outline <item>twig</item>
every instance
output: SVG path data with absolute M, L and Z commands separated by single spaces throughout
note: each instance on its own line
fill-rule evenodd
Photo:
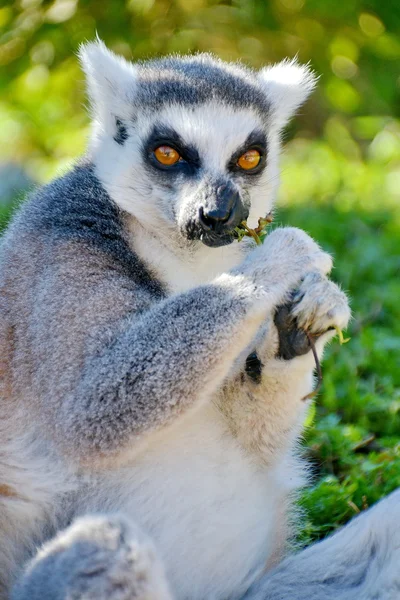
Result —
M 322 385 L 323 378 L 321 366 L 316 350 L 313 338 L 309 332 L 305 331 L 307 337 L 314 357 L 317 373 L 317 384 L 312 392 L 311 392 L 302 398 L 302 401 L 305 401 L 314 397 L 319 391 Z
M 370 436 L 362 440 L 355 445 L 353 446 L 352 451 L 355 452 L 359 451 L 359 450 L 364 448 L 369 445 L 374 441 L 375 441 L 376 437 L 374 434 L 371 434 Z
M 261 245 L 262 242 L 261 241 L 258 235 L 255 230 L 248 227 L 246 222 L 244 220 L 241 224 L 242 227 L 247 231 L 248 235 L 252 237 L 255 241 L 257 245 Z
M 255 229 L 249 228 L 246 221 L 242 221 L 239 226 L 235 228 L 235 231 L 238 241 L 242 240 L 244 236 L 252 237 L 255 241 L 257 245 L 261 245 L 263 243 L 263 239 L 267 233 L 266 230 L 267 226 L 273 221 L 273 217 L 270 211 L 265 217 L 260 217 L 258 221 L 258 225 Z
M 356 514 L 359 514 L 361 512 L 357 505 L 351 500 L 348 500 L 347 502 L 348 506 L 352 508 Z

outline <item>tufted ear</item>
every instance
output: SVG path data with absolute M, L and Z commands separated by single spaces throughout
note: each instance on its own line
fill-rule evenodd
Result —
M 263 69 L 259 72 L 259 78 L 262 86 L 271 104 L 273 115 L 273 125 L 280 129 L 286 125 L 297 109 L 306 99 L 315 87 L 317 81 L 317 77 L 308 66 L 298 64 L 295 58 L 291 60 L 285 60 L 279 63 Z
M 133 102 L 135 94 L 137 75 L 135 66 L 107 49 L 104 43 L 99 40 L 85 44 L 80 47 L 79 58 L 83 69 L 86 75 L 88 92 L 95 120 L 109 133 L 115 132 L 116 124 L 131 117 L 133 112 Z

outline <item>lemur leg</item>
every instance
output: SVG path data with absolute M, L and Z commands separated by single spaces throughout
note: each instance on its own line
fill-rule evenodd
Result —
M 120 516 L 88 516 L 77 520 L 73 525 L 59 534 L 56 538 L 44 545 L 35 558 L 29 563 L 25 572 L 11 594 L 11 600 L 172 600 L 166 581 L 163 568 L 149 539 L 125 518 Z
M 303 551 L 287 558 L 277 568 L 266 575 L 248 591 L 242 600 L 397 600 L 400 596 L 400 489 L 367 511 L 358 516 L 348 525 L 324 541 L 315 544 Z

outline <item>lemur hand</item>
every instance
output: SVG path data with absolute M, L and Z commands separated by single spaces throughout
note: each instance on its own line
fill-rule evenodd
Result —
M 324 337 L 324 343 L 335 334 L 335 328 L 345 329 L 350 319 L 350 309 L 346 295 L 336 284 L 328 279 L 319 272 L 313 271 L 305 276 L 297 290 L 293 295 L 291 301 L 277 309 L 275 316 L 275 324 L 278 330 L 279 338 L 279 356 L 287 360 L 308 352 L 310 348 L 309 340 L 305 332 L 312 334 L 314 338 Z
M 248 255 L 238 270 L 245 275 L 251 277 L 254 282 L 268 293 L 273 288 L 277 287 L 288 293 L 299 285 L 309 272 L 314 272 L 324 275 L 330 272 L 332 265 L 332 260 L 329 254 L 325 253 L 312 238 L 300 229 L 290 227 L 277 229 L 268 235 L 263 245 L 259 246 Z

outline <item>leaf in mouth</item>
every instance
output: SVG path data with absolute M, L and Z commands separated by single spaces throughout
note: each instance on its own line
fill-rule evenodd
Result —
M 263 242 L 267 234 L 267 228 L 269 224 L 273 221 L 272 213 L 268 213 L 265 217 L 260 217 L 258 220 L 258 226 L 254 229 L 248 227 L 246 221 L 242 221 L 239 226 L 235 227 L 235 234 L 237 241 L 241 241 L 245 236 L 252 237 L 255 241 L 257 245 L 261 245 Z

